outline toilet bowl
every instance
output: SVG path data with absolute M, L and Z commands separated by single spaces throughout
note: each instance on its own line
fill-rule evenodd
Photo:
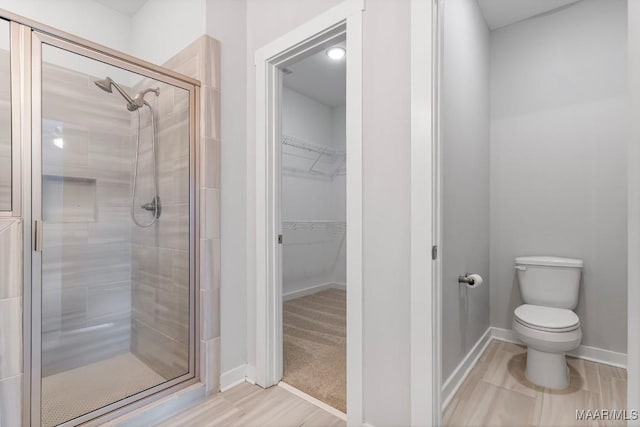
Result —
M 545 256 L 517 257 L 515 264 L 522 298 L 524 303 L 515 309 L 512 327 L 515 334 L 527 347 L 527 357 L 525 375 L 528 380 L 537 385 L 548 388 L 561 389 L 569 386 L 570 378 L 565 353 L 575 349 L 580 345 L 582 334 L 579 318 L 574 311 L 578 303 L 579 285 L 584 261 L 577 259 Z
M 521 341 L 527 345 L 527 359 L 525 373 L 525 377 L 534 384 L 551 389 L 562 389 L 568 387 L 570 382 L 569 370 L 566 361 L 565 353 L 574 350 L 580 345 L 582 333 L 578 316 L 571 310 L 525 304 L 520 306 L 514 311 L 513 330 Z

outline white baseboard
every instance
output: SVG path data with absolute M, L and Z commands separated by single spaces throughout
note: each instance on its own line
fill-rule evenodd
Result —
M 456 368 L 445 382 L 442 389 L 442 398 L 443 402 L 442 409 L 444 411 L 459 388 L 470 372 L 476 364 L 482 354 L 493 339 L 497 340 L 519 344 L 523 344 L 512 330 L 493 327 L 489 327 L 483 335 Z M 626 369 L 627 361 L 627 354 L 581 345 L 577 350 L 567 353 L 571 356 L 599 363 L 620 367 Z
M 278 382 L 278 386 L 303 399 L 325 411 L 330 413 L 335 416 L 345 421 L 347 420 L 346 414 L 333 407 L 302 391 L 288 384 L 283 381 Z
M 328 289 L 339 289 L 346 290 L 346 285 L 342 283 L 330 282 L 316 285 L 315 285 L 302 289 L 285 293 L 283 295 L 283 301 L 287 301 L 293 299 L 314 294 Z
M 627 363 L 627 354 L 616 352 L 599 348 L 582 345 L 575 350 L 566 354 L 578 358 L 623 368 L 626 369 Z M 499 340 L 520 344 L 522 344 L 512 330 L 492 327 L 492 337 Z
M 601 363 L 623 368 L 627 369 L 627 354 L 606 350 L 599 348 L 581 345 L 579 348 L 574 351 L 569 353 L 572 356 L 583 359 Z
M 343 290 L 347 291 L 346 290 L 346 283 L 338 282 L 334 282 L 332 288 Z
M 442 388 L 442 411 L 444 412 L 453 397 L 475 365 L 491 341 L 492 335 L 492 328 L 488 327 L 484 334 L 480 338 L 445 382 Z
M 223 392 L 241 383 L 246 381 L 247 373 L 247 365 L 245 364 L 232 369 L 227 371 L 222 374 L 220 378 L 220 390 Z
M 246 366 L 246 376 L 245 380 L 249 383 L 254 385 L 256 384 L 255 375 L 256 367 L 248 364 Z

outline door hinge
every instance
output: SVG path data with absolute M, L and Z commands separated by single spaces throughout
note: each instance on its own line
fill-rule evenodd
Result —
M 282 244 L 283 242 L 283 236 L 284 235 L 280 234 L 278 236 L 278 244 Z
M 432 257 L 432 260 L 436 260 L 438 256 L 438 247 L 439 246 L 435 245 L 431 247 L 433 248 L 432 249 L 431 253 Z

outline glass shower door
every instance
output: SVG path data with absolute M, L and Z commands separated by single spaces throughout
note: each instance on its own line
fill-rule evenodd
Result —
M 144 75 L 144 69 L 115 60 L 108 65 L 108 57 L 40 34 L 34 43 L 34 52 L 43 58 L 34 73 L 34 97 L 40 85 L 41 110 L 34 112 L 34 122 L 40 114 L 40 139 L 34 134 L 34 165 L 34 200 L 33 205 L 38 245 L 40 284 L 34 283 L 34 322 L 40 326 L 39 341 L 34 346 L 40 373 L 34 392 L 38 393 L 42 426 L 74 425 L 194 376 L 194 318 L 192 212 L 192 154 L 190 112 L 194 90 L 190 85 L 151 73 L 156 79 Z

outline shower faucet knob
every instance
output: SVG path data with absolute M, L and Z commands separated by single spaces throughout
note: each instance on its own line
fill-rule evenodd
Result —
M 152 212 L 154 212 L 156 216 L 156 218 L 160 218 L 161 209 L 161 205 L 159 196 L 155 196 L 152 201 L 145 204 L 141 205 L 141 209 Z

